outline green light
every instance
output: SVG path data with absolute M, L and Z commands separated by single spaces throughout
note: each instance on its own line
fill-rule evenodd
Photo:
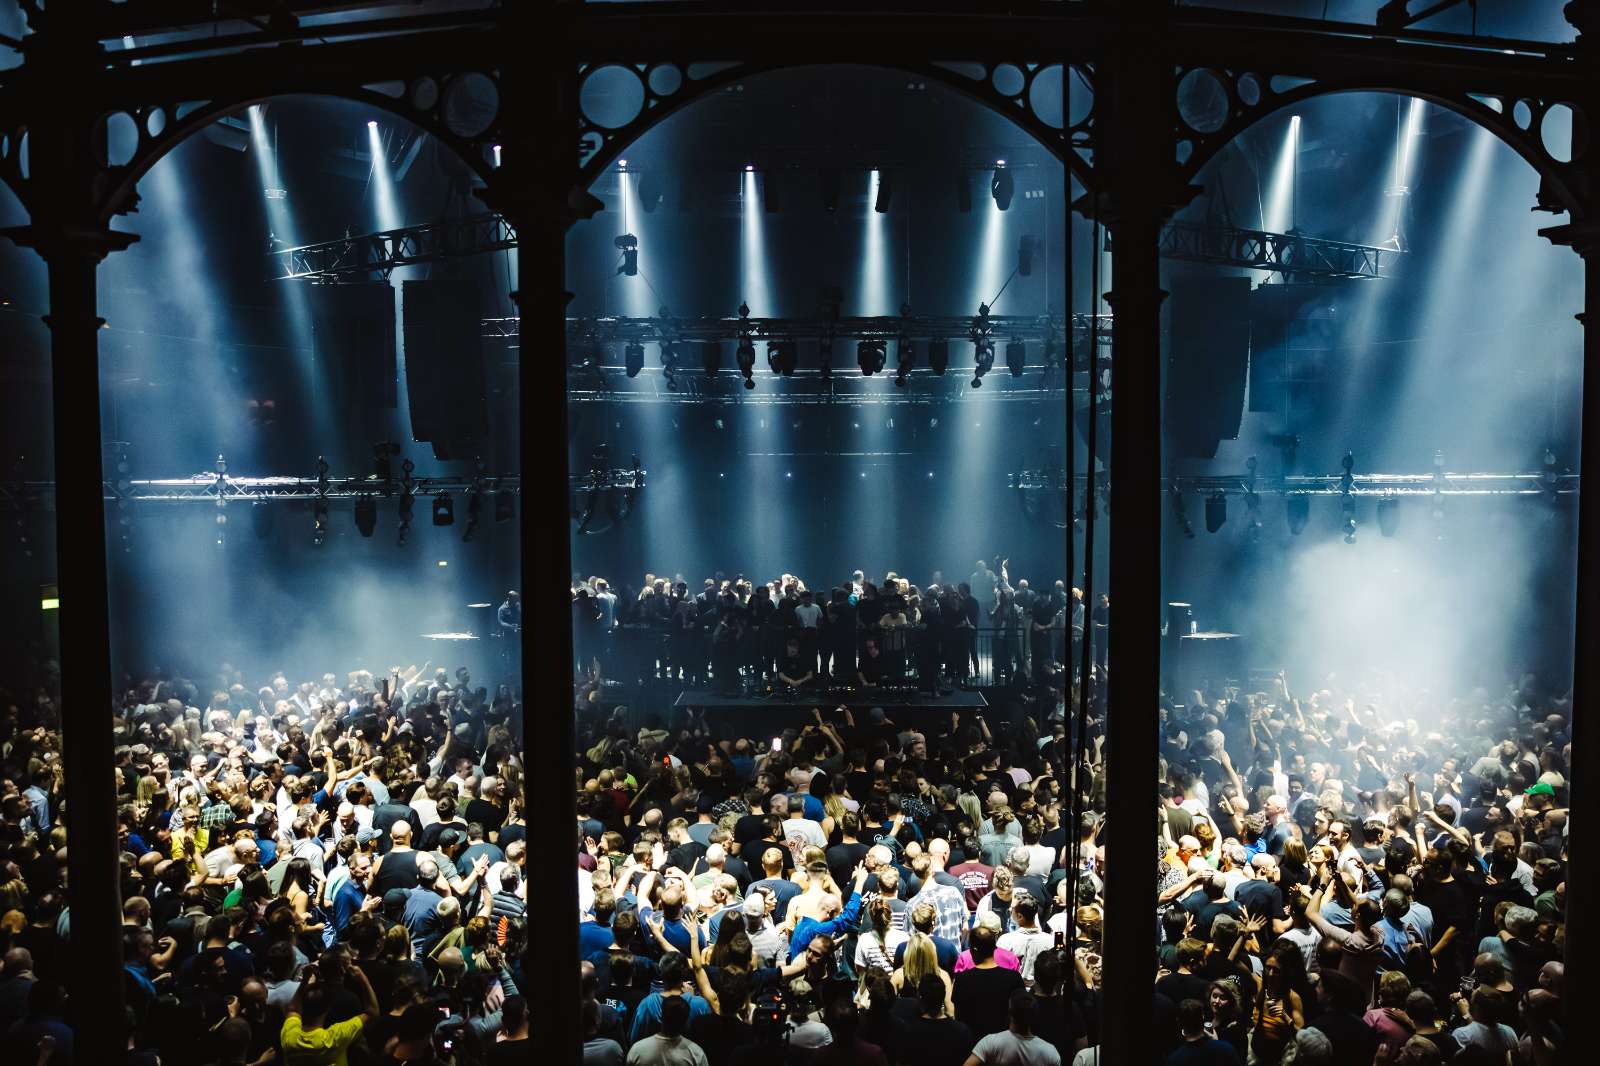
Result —
M 60 602 L 59 598 L 43 598 L 41 601 L 41 610 L 54 610 L 59 609 Z

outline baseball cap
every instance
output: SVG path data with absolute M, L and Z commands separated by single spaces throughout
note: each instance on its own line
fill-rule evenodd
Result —
M 388 909 L 405 906 L 409 898 L 408 890 L 401 888 L 392 888 L 387 891 L 383 898 L 383 908 Z
M 1525 790 L 1525 795 L 1542 795 L 1554 797 L 1554 790 L 1552 784 L 1542 781 L 1531 786 Z

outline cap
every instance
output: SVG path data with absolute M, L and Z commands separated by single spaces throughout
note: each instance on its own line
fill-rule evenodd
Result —
M 386 909 L 405 906 L 409 898 L 408 890 L 401 888 L 392 888 L 387 891 L 383 898 L 383 907 Z
M 356 840 L 358 845 L 367 843 L 380 838 L 382 834 L 377 830 L 370 827 L 358 829 L 356 836 Z
M 1551 784 L 1541 781 L 1531 786 L 1525 790 L 1525 795 L 1542 795 L 1554 797 L 1554 790 Z
M 810 1021 L 804 1023 L 793 1030 L 788 1041 L 790 1047 L 808 1050 L 829 1047 L 832 1043 L 832 1034 L 826 1025 L 820 1022 Z

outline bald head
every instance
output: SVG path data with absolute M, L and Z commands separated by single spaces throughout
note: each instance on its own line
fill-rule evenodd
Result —
M 396 845 L 409 846 L 412 834 L 412 827 L 405 821 L 401 820 L 394 823 L 390 830 L 391 839 Z

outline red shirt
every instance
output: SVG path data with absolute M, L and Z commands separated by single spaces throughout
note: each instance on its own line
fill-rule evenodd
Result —
M 967 908 L 975 911 L 979 901 L 990 891 L 994 868 L 976 861 L 969 861 L 949 868 L 947 872 L 953 876 L 961 883 Z

